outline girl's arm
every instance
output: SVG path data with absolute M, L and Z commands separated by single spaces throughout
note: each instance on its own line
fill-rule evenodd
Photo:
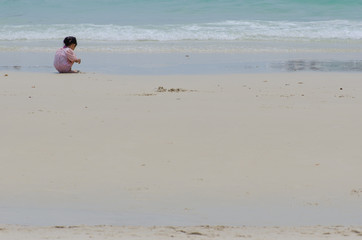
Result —
M 75 54 L 73 50 L 69 48 L 67 48 L 66 51 L 66 55 L 69 61 L 73 63 L 74 62 L 80 63 L 81 61 L 81 59 L 78 59 Z

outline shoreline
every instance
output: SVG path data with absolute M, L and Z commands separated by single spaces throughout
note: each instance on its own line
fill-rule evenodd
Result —
M 4 166 L 0 169 L 0 224 L 43 225 L 175 225 L 236 225 L 241 226 L 362 225 L 362 212 L 360 202 L 362 191 L 360 140 L 362 115 L 359 110 L 362 106 L 362 92 L 361 73 L 279 73 L 263 74 L 130 76 L 94 74 L 15 73 L 1 71 L 0 76 L 0 110 L 3 115 L 1 127 L 0 154 Z
M 266 48 L 267 52 L 250 49 L 245 49 L 246 52 L 198 52 L 193 50 L 189 51 L 185 50 L 180 52 L 164 52 L 160 51 L 152 52 L 121 52 L 83 51 L 81 48 L 76 50 L 76 55 L 83 60 L 81 64 L 74 64 L 73 68 L 83 72 L 105 74 L 138 75 L 172 75 L 237 74 L 260 73 L 308 72 L 362 72 L 362 62 L 359 51 L 330 49 L 330 51 L 307 49 L 296 49 L 276 50 Z M 0 51 L 0 71 L 22 72 L 51 73 L 56 72 L 53 66 L 54 55 L 57 47 L 54 47 L 54 51 Z

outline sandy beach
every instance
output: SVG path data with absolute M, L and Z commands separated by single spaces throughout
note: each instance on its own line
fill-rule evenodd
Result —
M 272 239 L 279 240 L 302 239 L 309 240 L 332 239 L 338 240 L 339 239 L 360 239 L 362 235 L 362 227 L 356 227 L 331 226 L 295 227 L 242 227 L 220 226 L 209 226 L 204 226 L 187 227 L 167 226 L 155 226 L 151 227 L 131 226 L 71 226 L 36 227 L 14 226 L 1 226 L 0 231 L 0 238 L 10 240 L 34 240 L 57 239 L 63 240 L 76 239 L 92 239 L 113 240 L 117 239 L 144 240 L 149 240 L 158 239 L 162 240 L 171 239 L 177 239 L 181 240 L 190 239 L 249 239 L 268 240 Z
M 92 236 L 96 239 L 224 239 L 242 238 L 257 239 L 342 239 L 356 239 L 361 237 L 362 229 L 362 127 L 362 75 L 358 73 L 288 73 L 217 75 L 147 75 L 141 76 L 105 75 L 92 73 L 72 74 L 4 72 L 0 73 L 0 108 L 1 116 L 0 160 L 0 239 L 88 239 Z

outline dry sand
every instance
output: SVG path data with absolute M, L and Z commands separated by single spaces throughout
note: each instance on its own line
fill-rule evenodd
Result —
M 130 227 L 104 226 L 64 226 L 42 227 L 8 226 L 5 225 L 0 227 L 0 239 L 13 240 L 44 240 L 48 239 L 71 240 L 93 239 L 108 240 L 156 240 L 177 239 L 181 240 L 190 239 L 218 239 L 222 240 L 235 239 L 262 240 L 286 240 L 301 239 L 310 240 L 333 239 L 337 240 L 344 239 L 349 240 L 362 238 L 362 227 L 352 227 L 334 226 L 324 227 L 320 226 L 306 227 L 242 227 L 220 226 L 205 226 L 183 227 L 170 226 L 146 227 L 134 226 Z
M 345 234 L 352 238 L 360 235 L 361 228 L 348 225 L 362 226 L 362 75 L 349 73 L 299 73 L 265 74 L 214 75 L 140 76 L 103 75 L 90 73 L 73 75 L 0 72 L 0 89 L 1 134 L 0 143 L 0 225 L 0 239 L 22 239 L 21 234 L 31 231 L 29 239 L 45 239 L 44 231 L 49 231 L 51 238 L 72 239 L 73 233 L 88 238 L 87 232 L 102 239 L 152 239 L 153 233 L 159 239 L 166 239 L 172 235 L 181 238 L 201 238 L 205 236 L 223 239 L 258 235 L 262 239 L 275 235 L 275 239 L 301 239 L 338 238 Z M 40 225 L 55 226 L 84 225 L 143 225 L 137 228 L 107 227 L 35 228 Z M 150 228 L 146 226 L 191 226 L 205 225 L 256 226 L 260 228 L 223 227 L 223 232 L 216 227 L 181 228 L 165 227 Z M 347 227 L 331 227 L 288 228 L 283 226 L 319 225 L 343 225 Z M 285 237 L 281 237 L 279 229 L 264 226 L 281 226 Z M 31 229 L 5 224 L 33 225 Z M 123 231 L 130 235 L 116 238 Z M 102 233 L 116 234 L 107 238 Z M 316 236 L 309 235 L 315 230 Z

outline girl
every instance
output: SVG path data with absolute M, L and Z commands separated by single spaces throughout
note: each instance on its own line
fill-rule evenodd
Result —
M 57 50 L 54 60 L 54 66 L 58 71 L 60 73 L 75 73 L 80 72 L 71 69 L 74 62 L 80 64 L 82 60 L 77 58 L 74 52 L 74 50 L 77 45 L 77 41 L 75 37 L 69 36 L 64 39 L 64 47 Z

